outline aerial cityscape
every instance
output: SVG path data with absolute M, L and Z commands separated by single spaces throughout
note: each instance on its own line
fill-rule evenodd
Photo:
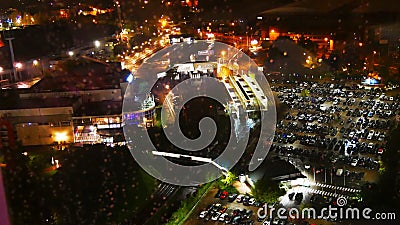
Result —
M 400 38 L 400 4 L 394 0 L 217 0 L 1 0 L 0 8 L 0 225 L 206 225 L 228 224 L 249 225 L 400 225 Z

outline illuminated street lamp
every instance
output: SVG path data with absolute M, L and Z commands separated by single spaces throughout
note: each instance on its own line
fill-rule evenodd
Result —
M 33 60 L 33 65 L 36 66 L 39 64 L 38 60 Z
M 254 46 L 258 44 L 258 40 L 254 39 L 252 40 L 251 41 L 251 45 Z
M 23 64 L 19 62 L 15 64 L 16 73 L 18 74 L 19 71 L 19 77 L 21 80 L 22 75 L 21 77 L 21 70 L 23 65 L 21 65 Z
M 4 68 L 2 67 L 0 67 L 0 80 L 3 80 L 3 74 Z M 0 85 L 1 85 L 1 84 L 0 83 Z
M 224 63 L 224 59 L 226 54 L 226 51 L 221 51 L 222 61 L 222 63 Z
M 71 58 L 74 54 L 74 52 L 73 51 L 69 51 L 68 54 Z
M 100 41 L 96 40 L 95 42 L 94 40 L 94 44 L 96 48 L 99 48 L 101 44 Z
M 15 66 L 17 69 L 21 69 L 22 67 L 22 63 L 19 62 L 15 64 Z

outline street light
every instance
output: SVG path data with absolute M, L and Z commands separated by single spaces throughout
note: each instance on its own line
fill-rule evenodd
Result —
M 21 70 L 22 66 L 23 66 L 21 62 L 19 62 L 15 64 L 15 66 L 17 74 L 18 74 L 19 71 L 19 78 L 21 78 Z
M 224 64 L 224 58 L 226 54 L 226 51 L 221 51 L 222 60 L 222 64 Z
M 101 44 L 100 41 L 96 40 L 95 42 L 94 40 L 94 44 L 96 48 L 99 48 Z
M 73 51 L 69 51 L 68 54 L 71 58 L 74 54 L 74 52 Z
M 39 62 L 37 61 L 39 60 L 33 60 L 33 65 L 36 66 L 37 66 Z
M 0 81 L 3 80 L 3 74 L 4 68 L 0 66 Z M 0 85 L 1 87 L 1 82 Z
M 21 69 L 22 67 L 22 63 L 19 62 L 15 64 L 15 66 L 17 69 Z

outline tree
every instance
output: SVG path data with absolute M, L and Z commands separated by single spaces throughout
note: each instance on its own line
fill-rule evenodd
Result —
M 14 225 L 25 224 L 43 224 L 43 220 L 49 222 L 45 224 L 108 224 L 127 223 L 151 200 L 151 196 L 156 186 L 155 180 L 142 170 L 133 159 L 127 147 L 117 147 L 113 148 L 102 145 L 94 145 L 81 148 L 73 148 L 67 151 L 40 153 L 37 157 L 33 153 L 23 154 L 24 149 L 20 147 L 4 150 L 4 160 L 7 165 L 4 169 L 4 180 L 10 211 L 11 220 Z M 49 165 L 52 154 L 59 160 L 61 167 L 51 173 L 42 169 Z
M 226 185 L 227 186 L 231 186 L 233 183 L 237 178 L 237 176 L 233 173 L 229 171 L 228 171 L 224 178 L 221 179 L 222 183 Z
M 38 176 L 31 159 L 30 156 L 23 154 L 23 149 L 19 146 L 14 149 L 4 149 L 4 161 L 6 165 L 4 169 L 4 181 L 9 207 L 12 224 L 18 225 L 21 224 L 37 224 L 45 218 L 48 218 L 49 212 L 48 207 L 52 206 L 53 195 L 49 195 L 48 190 L 52 190 L 46 176 Z
M 252 189 L 252 193 L 254 197 L 260 201 L 267 203 L 272 203 L 277 202 L 279 197 L 285 194 L 285 190 L 284 190 L 280 188 L 278 183 L 274 181 L 270 178 L 264 178 L 262 179 L 257 181 Z

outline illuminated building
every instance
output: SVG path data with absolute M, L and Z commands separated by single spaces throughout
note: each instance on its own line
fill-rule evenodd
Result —
M 0 112 L 1 117 L 5 118 L 13 127 L 16 133 L 17 140 L 20 141 L 23 146 L 40 145 L 50 145 L 56 143 L 60 144 L 73 142 L 72 115 L 73 111 L 72 104 L 77 99 L 61 98 L 43 100 L 45 99 L 21 99 L 13 104 L 12 106 L 5 104 L 1 105 Z
M 154 96 L 150 95 L 149 95 L 142 100 L 141 100 L 134 102 L 130 102 L 131 106 L 129 107 L 133 110 L 129 110 L 125 111 L 122 118 L 123 122 L 123 125 L 135 125 L 139 127 L 145 127 L 145 128 L 154 126 L 155 118 L 155 107 Z
M 184 7 L 197 7 L 198 5 L 198 0 L 181 0 L 181 5 Z

